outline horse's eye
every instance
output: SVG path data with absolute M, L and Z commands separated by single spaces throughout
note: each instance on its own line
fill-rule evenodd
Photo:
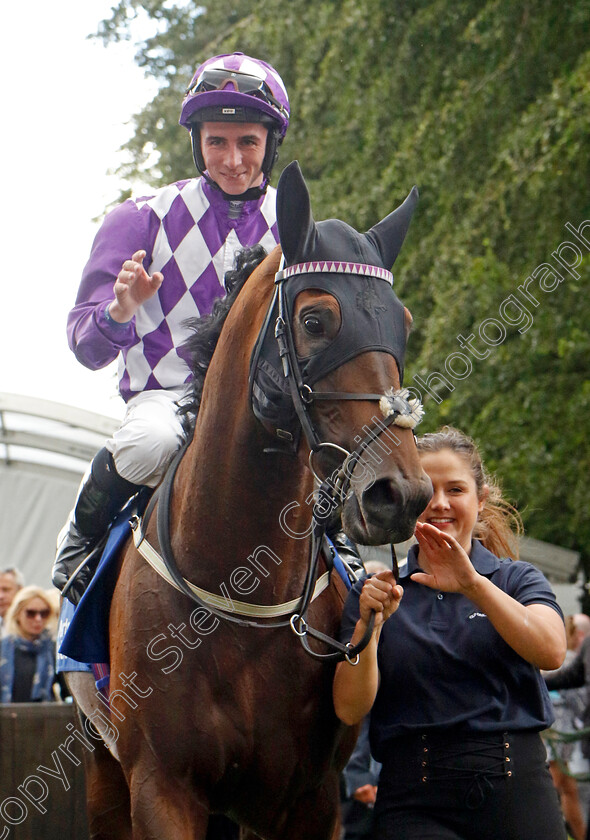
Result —
M 321 321 L 317 316 L 311 315 L 306 315 L 303 320 L 303 324 L 306 330 L 310 335 L 317 336 L 322 335 L 324 331 L 323 325 Z

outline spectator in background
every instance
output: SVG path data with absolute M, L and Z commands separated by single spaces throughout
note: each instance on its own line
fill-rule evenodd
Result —
M 51 602 L 42 588 L 35 586 L 27 586 L 20 589 L 14 598 L 5 618 L 6 633 L 1 642 L 0 669 L 0 702 L 5 703 L 33 702 L 50 701 L 54 699 L 52 689 L 55 673 L 55 648 L 54 641 L 47 627 L 54 611 Z
M 586 807 L 581 804 L 578 782 L 571 774 L 574 770 L 572 761 L 575 757 L 575 750 L 580 748 L 580 741 L 563 743 L 551 740 L 548 745 L 549 765 L 554 784 L 558 792 L 564 817 L 574 840 L 585 840 L 587 827 L 584 815 Z M 555 720 L 552 729 L 562 733 L 573 733 L 582 727 L 582 720 L 588 699 L 588 689 L 583 687 L 551 691 L 551 698 L 554 706 Z M 590 635 L 590 617 L 584 614 L 567 615 L 566 622 L 566 633 L 568 649 L 566 656 L 565 665 L 572 662 L 586 637 Z
M 9 567 L 0 571 L 0 632 L 2 632 L 6 614 L 16 594 L 24 585 L 24 579 L 22 573 L 17 569 L 13 567 Z

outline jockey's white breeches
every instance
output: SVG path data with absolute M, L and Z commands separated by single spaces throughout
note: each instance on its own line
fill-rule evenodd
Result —
M 161 481 L 172 458 L 185 440 L 185 435 L 180 418 L 177 413 L 176 401 L 184 395 L 179 391 L 152 390 L 143 392 L 129 400 L 124 418 L 121 425 L 105 445 L 112 454 L 118 474 L 125 479 L 135 484 L 154 487 Z

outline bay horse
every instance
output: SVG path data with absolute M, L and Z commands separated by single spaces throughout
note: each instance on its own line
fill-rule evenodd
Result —
M 86 753 L 89 826 L 92 840 L 204 840 L 210 814 L 225 814 L 251 833 L 268 840 L 330 840 L 337 823 L 340 774 L 357 734 L 336 719 L 330 694 L 335 664 L 324 639 L 336 637 L 346 590 L 317 549 L 317 572 L 309 573 L 318 516 L 317 474 L 349 537 L 363 544 L 387 544 L 408 539 L 429 497 L 430 485 L 420 466 L 412 430 L 418 411 L 401 389 L 404 353 L 411 317 L 393 292 L 390 270 L 404 240 L 417 197 L 415 189 L 400 207 L 363 235 L 337 219 L 314 223 L 308 191 L 297 162 L 284 170 L 277 189 L 277 219 L 281 244 L 253 271 L 229 308 L 206 374 L 192 439 L 168 480 L 167 497 L 158 496 L 155 515 L 139 528 L 140 537 L 125 546 L 110 613 L 111 718 L 118 762 L 105 747 Z M 243 604 L 262 604 L 254 620 L 241 610 Z M 163 554 L 171 555 L 172 572 L 156 568 Z M 303 637 L 315 656 L 309 656 L 297 637 Z M 147 562 L 146 545 L 153 549 L 152 562 Z M 306 638 L 312 627 L 321 640 Z

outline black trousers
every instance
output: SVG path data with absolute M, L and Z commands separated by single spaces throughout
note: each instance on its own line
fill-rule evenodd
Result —
M 387 746 L 380 778 L 375 812 L 377 840 L 566 840 L 566 832 L 557 794 L 547 767 L 546 751 L 538 733 L 518 732 L 476 735 L 449 731 L 441 734 L 417 734 L 393 740 Z

